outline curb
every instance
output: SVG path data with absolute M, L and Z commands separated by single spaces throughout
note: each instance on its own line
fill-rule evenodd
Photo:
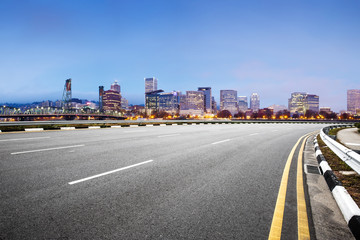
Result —
M 324 177 L 327 184 L 339 208 L 351 231 L 356 239 L 360 239 L 360 209 L 347 191 L 342 185 L 335 175 L 330 167 L 321 151 L 316 139 L 315 137 L 314 143 L 314 147 L 316 158 L 318 162 L 321 173 Z

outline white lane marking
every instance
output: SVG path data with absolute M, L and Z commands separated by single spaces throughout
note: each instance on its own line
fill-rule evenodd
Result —
M 274 130 L 271 132 L 277 132 L 279 130 Z
M 170 134 L 168 135 L 163 135 L 157 136 L 160 138 L 167 137 L 178 136 L 181 134 Z
M 55 150 L 64 149 L 71 148 L 82 147 L 86 145 L 73 145 L 71 146 L 57 147 L 53 148 L 41 149 L 33 150 L 18 152 L 10 153 L 13 155 L 28 153 L 38 152 L 47 151 Z
M 132 165 L 125 167 L 117 169 L 110 171 L 95 175 L 85 178 L 74 181 L 67 183 L 70 185 L 76 184 L 82 182 L 96 178 L 110 174 L 120 171 L 124 170 L 138 166 L 148 163 L 153 162 L 153 160 L 149 160 L 147 161 L 146 161 Z
M 33 138 L 26 138 L 10 139 L 4 139 L 0 140 L 0 142 L 13 141 L 23 141 L 28 140 L 43 139 L 47 139 L 51 137 L 35 137 Z
M 212 143 L 210 143 L 214 145 L 217 144 L 227 142 L 231 140 L 232 139 L 227 139 L 225 140 L 224 140 Z
M 360 146 L 360 144 L 358 143 L 344 143 L 347 145 Z
M 124 131 L 124 133 L 129 133 L 142 132 L 146 132 L 146 130 L 131 130 L 129 131 Z
M 260 134 L 258 133 L 254 133 L 252 134 L 248 135 L 251 136 L 252 136 Z

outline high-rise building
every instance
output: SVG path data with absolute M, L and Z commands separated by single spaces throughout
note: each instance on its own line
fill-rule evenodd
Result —
M 111 86 L 111 90 L 104 91 L 104 87 L 103 86 L 99 86 L 99 107 L 100 111 L 119 111 L 121 108 L 121 102 L 120 85 L 117 84 L 116 80 Z
M 119 85 L 117 80 L 115 80 L 113 84 L 112 83 L 110 89 L 115 91 L 119 93 L 121 93 L 121 89 L 120 85 Z
M 157 111 L 159 111 L 160 97 L 160 93 L 165 92 L 162 90 L 158 90 L 154 91 L 145 93 L 145 110 L 147 114 L 152 114 L 152 112 Z
M 288 103 L 288 110 L 290 111 L 291 115 L 296 114 L 303 114 L 305 113 L 304 106 L 304 101 L 306 94 L 305 92 L 293 92 L 295 93 L 291 93 L 291 98 L 289 98 Z
M 299 114 L 301 115 L 305 114 L 307 110 L 310 110 L 316 113 L 320 112 L 319 111 L 319 96 L 302 92 L 293 92 L 295 93 L 291 93 L 291 98 L 289 98 L 288 103 L 288 107 L 291 114 L 291 115 L 295 114 Z
M 237 91 L 235 90 L 220 90 L 220 111 L 225 110 L 227 110 L 233 115 L 237 113 L 238 113 L 238 106 L 237 95 Z
M 164 111 L 171 114 L 177 114 L 179 113 L 180 103 L 180 97 L 181 93 L 180 92 L 172 91 L 174 92 L 164 93 L 160 93 L 159 100 L 159 109 L 160 111 Z
M 214 97 L 212 95 L 212 113 L 216 114 L 217 112 L 217 102 L 216 102 Z
M 144 79 L 145 83 L 145 94 L 151 92 L 156 91 L 157 89 L 157 79 L 153 77 L 154 78 L 146 78 Z
M 319 111 L 319 96 L 312 94 L 306 94 L 304 101 L 305 113 L 308 110 L 312 111 L 316 113 L 320 112 Z
M 260 108 L 260 95 L 259 97 L 258 93 L 252 93 L 251 97 L 250 98 L 250 109 L 254 111 L 254 112 L 258 112 Z
M 109 89 L 111 90 L 104 91 L 103 96 L 103 110 L 107 111 L 119 111 L 121 108 L 121 96 L 119 92 Z
M 200 91 L 186 91 L 186 97 L 181 97 L 180 115 L 195 115 L 200 116 L 204 115 L 204 92 Z
M 350 89 L 352 90 L 347 90 L 347 111 L 352 114 L 355 114 L 360 111 L 360 89 Z
M 238 96 L 238 105 L 239 111 L 246 112 L 248 109 L 248 101 L 246 96 Z
M 198 91 L 202 91 L 204 94 L 204 111 L 207 113 L 212 113 L 212 100 L 211 87 L 200 87 L 199 86 Z
M 128 100 L 123 97 L 121 99 L 121 108 L 127 110 L 129 109 L 129 105 Z

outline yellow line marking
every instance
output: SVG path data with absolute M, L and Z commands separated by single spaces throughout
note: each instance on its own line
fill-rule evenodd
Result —
M 306 205 L 304 192 L 303 179 L 303 152 L 305 144 L 307 138 L 305 138 L 300 148 L 298 156 L 297 173 L 297 181 L 296 185 L 297 189 L 297 201 L 298 233 L 298 238 L 299 240 L 303 240 L 310 239 L 309 227 L 308 222 L 308 218 L 306 209 Z
M 288 157 L 283 173 L 281 181 L 277 199 L 275 208 L 273 216 L 272 222 L 268 239 L 270 240 L 275 239 L 280 239 L 281 237 L 282 228 L 284 212 L 285 203 L 287 187 L 288 179 L 290 168 L 291 163 L 296 149 L 300 142 L 304 137 L 307 137 L 314 133 L 316 131 L 309 133 L 299 138 L 297 142 L 292 149 Z M 305 206 L 305 214 L 306 212 L 306 204 Z M 307 214 L 306 216 L 306 223 L 307 221 Z M 301 151 L 301 155 L 302 157 L 302 153 Z M 308 224 L 307 227 L 308 229 Z
M 292 149 L 288 157 L 283 173 L 277 198 L 276 204 L 273 217 L 269 235 L 268 239 L 270 240 L 275 239 L 280 239 L 282 230 L 284 211 L 285 203 L 287 187 L 289 172 L 291 163 L 296 149 L 301 140 L 304 136 L 302 136 L 297 142 Z

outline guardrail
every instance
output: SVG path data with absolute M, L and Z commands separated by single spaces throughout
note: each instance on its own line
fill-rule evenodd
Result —
M 328 135 L 330 129 L 341 127 L 350 126 L 348 125 L 338 125 L 336 126 L 326 127 L 321 130 L 320 133 L 320 137 L 329 148 L 342 160 L 355 171 L 359 174 L 360 174 L 360 155 L 353 151 L 353 150 L 349 149 L 336 141 Z M 349 125 L 352 126 L 354 125 Z

